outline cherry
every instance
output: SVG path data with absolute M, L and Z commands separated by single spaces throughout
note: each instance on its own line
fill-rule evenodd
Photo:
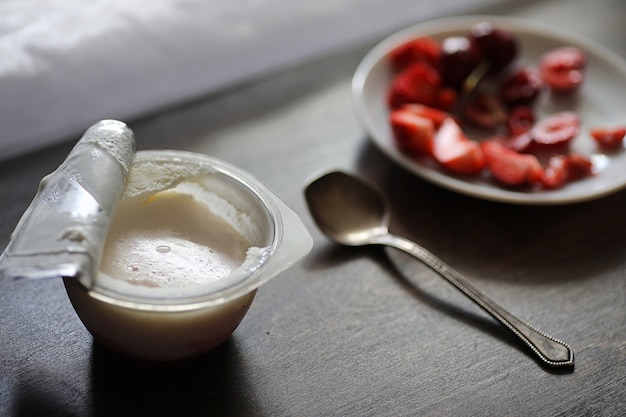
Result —
M 474 125 L 481 128 L 494 131 L 501 127 L 505 123 L 507 118 L 504 106 L 495 95 L 483 92 L 478 92 L 471 96 L 469 100 L 464 103 L 463 109 L 463 116 Z
M 578 135 L 580 126 L 580 119 L 578 115 L 572 112 L 555 113 L 535 124 L 529 132 L 529 134 L 535 144 L 542 145 L 560 145 L 568 143 Z
M 535 123 L 535 115 L 532 108 L 528 106 L 521 105 L 512 108 L 509 112 L 506 122 L 509 133 L 510 136 L 516 137 L 525 134 L 532 128 Z
M 530 105 L 537 99 L 544 86 L 543 80 L 536 69 L 529 67 L 525 67 L 517 70 L 506 79 L 501 86 L 500 91 L 500 96 L 503 102 L 509 106 Z
M 575 90 L 583 83 L 587 61 L 586 56 L 583 51 L 575 47 L 561 47 L 552 50 L 544 54 L 541 59 L 539 65 L 541 76 L 545 82 L 554 92 L 561 93 L 565 93 Z
M 483 56 L 483 59 L 489 60 L 490 66 L 487 74 L 497 74 L 514 61 L 518 52 L 518 41 L 512 33 L 495 27 L 490 22 L 482 22 L 476 24 L 470 28 L 469 37 L 477 46 Z
M 481 61 L 481 54 L 476 44 L 468 38 L 463 36 L 451 36 L 444 39 L 441 44 L 441 53 L 440 60 L 442 81 L 444 85 L 455 89 L 460 90 L 468 76 L 471 74 Z

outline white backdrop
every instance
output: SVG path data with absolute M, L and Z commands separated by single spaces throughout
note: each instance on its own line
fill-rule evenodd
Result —
M 151 0 L 0 0 L 0 160 L 80 135 L 92 123 L 105 117 L 126 120 L 209 93 L 225 86 L 359 42 L 376 40 L 392 31 L 425 19 L 467 12 L 471 6 L 494 4 L 497 0 Z

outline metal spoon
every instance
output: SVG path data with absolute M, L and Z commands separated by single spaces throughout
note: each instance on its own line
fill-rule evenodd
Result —
M 389 214 L 388 203 L 383 194 L 370 184 L 344 172 L 336 171 L 325 174 L 313 181 L 305 188 L 305 195 L 311 214 L 321 231 L 336 242 L 347 246 L 386 245 L 404 251 L 421 261 L 444 278 L 496 319 L 528 346 L 544 364 L 555 367 L 574 366 L 574 353 L 569 345 L 539 330 L 523 320 L 519 319 L 469 282 L 459 273 L 424 248 L 404 238 L 390 234 L 388 230 Z

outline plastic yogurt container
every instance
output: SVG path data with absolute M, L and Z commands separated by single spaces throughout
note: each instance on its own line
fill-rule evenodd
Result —
M 67 293 L 78 316 L 97 341 L 111 349 L 132 357 L 154 361 L 171 361 L 195 356 L 211 350 L 229 338 L 246 314 L 260 285 L 287 269 L 308 253 L 312 245 L 312 239 L 298 216 L 267 187 L 250 174 L 228 163 L 205 155 L 182 151 L 151 150 L 136 152 L 124 189 L 113 214 L 96 275 L 88 287 L 77 279 L 64 278 Z

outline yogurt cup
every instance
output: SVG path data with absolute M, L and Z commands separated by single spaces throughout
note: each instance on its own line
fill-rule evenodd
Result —
M 168 150 L 150 150 L 136 152 L 124 190 L 113 218 L 98 271 L 88 286 L 76 279 L 64 278 L 68 296 L 77 314 L 96 340 L 106 347 L 132 357 L 153 361 L 172 361 L 196 356 L 215 348 L 229 338 L 246 314 L 260 285 L 287 269 L 308 253 L 312 246 L 312 239 L 299 217 L 267 187 L 250 174 L 224 161 L 197 153 Z M 151 246 L 150 234 L 141 242 L 128 241 L 112 249 L 121 240 L 130 237 L 138 230 L 152 229 L 158 234 L 153 243 L 155 261 L 186 249 L 160 233 L 166 228 L 183 241 L 187 237 L 211 253 L 194 252 L 197 265 L 183 257 L 172 261 L 164 267 L 135 261 L 147 258 L 139 250 L 133 255 L 133 247 Z M 214 257 L 213 252 L 220 252 L 231 260 Z M 226 237 L 231 241 L 229 245 L 220 245 Z M 212 248 L 211 239 L 220 247 Z M 214 234 L 215 228 L 226 232 Z M 204 240 L 204 234 L 213 236 Z

